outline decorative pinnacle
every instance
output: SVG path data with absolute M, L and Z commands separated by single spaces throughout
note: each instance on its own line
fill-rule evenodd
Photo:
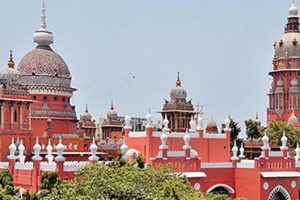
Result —
M 181 86 L 180 76 L 180 72 L 177 72 L 177 77 L 176 86 Z
M 42 0 L 42 7 L 41 11 L 42 9 L 41 22 L 41 28 L 42 30 L 46 30 L 46 22 L 45 7 L 45 0 Z
M 13 53 L 11 49 L 10 51 L 10 57 L 8 63 L 8 67 L 10 68 L 14 68 L 15 64 L 13 60 Z
M 88 113 L 88 104 L 86 104 L 85 112 Z
M 113 100 L 111 100 L 111 108 L 109 109 L 114 110 Z

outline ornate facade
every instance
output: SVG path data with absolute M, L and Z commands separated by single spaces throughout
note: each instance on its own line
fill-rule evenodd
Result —
M 300 90 L 299 86 L 300 70 L 300 37 L 299 24 L 298 9 L 293 1 L 289 11 L 288 22 L 286 25 L 284 35 L 277 40 L 274 44 L 275 53 L 273 60 L 273 70 L 269 74 L 273 78 L 269 94 L 269 106 L 267 110 L 267 121 L 269 125 L 272 121 L 277 121 L 279 120 L 287 122 L 294 125 L 299 125 L 298 119 L 300 115 Z
M 185 89 L 181 86 L 181 81 L 178 73 L 177 81 L 176 82 L 176 86 L 171 90 L 170 94 L 171 100 L 169 101 L 165 99 L 165 103 L 161 112 L 163 118 L 166 117 L 170 122 L 170 129 L 173 131 L 179 132 L 183 132 L 189 129 L 189 121 L 199 112 L 195 112 L 193 106 L 190 99 L 188 102 L 186 99 L 187 97 L 187 93 Z

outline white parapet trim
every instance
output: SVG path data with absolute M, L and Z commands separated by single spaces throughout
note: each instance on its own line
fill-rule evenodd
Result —
M 133 131 L 129 132 L 129 137 L 133 137 L 131 138 L 138 137 L 146 137 L 147 133 L 146 135 L 146 131 L 136 132 L 131 132 Z
M 183 151 L 167 151 L 167 157 L 185 157 L 185 152 Z
M 232 168 L 233 166 L 232 162 L 202 162 L 201 164 L 201 168 Z
M 46 162 L 41 162 L 40 167 L 41 170 L 44 171 L 55 171 L 56 169 L 56 163 L 54 162 L 50 163 Z
M 9 165 L 9 163 L 7 162 L 0 162 L 0 169 L 7 169 Z
M 89 163 L 86 161 L 67 161 L 65 162 L 64 163 L 64 171 L 76 171 L 86 166 Z
M 226 139 L 227 138 L 226 134 L 222 133 L 214 133 L 210 134 L 208 133 L 204 133 L 203 136 L 203 138 L 210 139 Z
M 168 138 L 183 138 L 184 136 L 185 134 L 186 136 L 186 132 L 172 132 L 168 134 L 167 133 Z M 199 134 L 198 132 L 194 132 L 192 133 L 188 133 L 191 138 L 199 138 Z M 153 132 L 152 135 L 154 137 L 159 137 L 164 133 L 162 132 Z
M 237 163 L 237 168 L 255 168 L 255 161 L 253 160 L 242 160 L 241 162 Z
M 276 171 L 274 172 L 260 172 L 261 175 L 265 178 L 283 178 L 288 177 L 286 178 L 296 177 L 300 177 L 300 173 L 295 171 Z
M 29 162 L 23 163 L 17 162 L 15 165 L 15 169 L 19 169 L 32 170 L 33 168 L 33 162 Z
M 203 172 L 180 172 L 176 173 L 173 173 L 180 176 L 183 176 L 187 178 L 203 178 L 208 176 Z
M 270 151 L 269 153 L 269 157 L 282 157 L 283 156 L 282 151 Z

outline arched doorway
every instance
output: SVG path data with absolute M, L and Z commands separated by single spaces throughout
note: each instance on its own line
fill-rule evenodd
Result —
M 283 186 L 279 185 L 280 186 L 276 186 L 271 192 L 268 198 L 268 200 L 291 200 L 290 194 L 289 193 Z
M 228 185 L 224 184 L 215 184 L 206 191 L 207 193 L 220 194 L 227 195 L 235 193 L 233 188 Z

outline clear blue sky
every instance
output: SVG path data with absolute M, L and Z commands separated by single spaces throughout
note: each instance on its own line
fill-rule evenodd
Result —
M 55 39 L 53 47 L 66 61 L 72 74 L 72 86 L 78 89 L 74 96 L 73 102 L 76 106 L 78 117 L 83 111 L 86 103 L 88 103 L 90 112 L 95 116 L 105 116 L 112 99 L 115 103 L 115 107 L 119 115 L 127 114 L 144 117 L 150 108 L 152 113 L 161 110 L 165 98 L 169 99 L 169 92 L 175 85 L 177 71 L 181 72 L 182 85 L 188 91 L 188 98 L 192 98 L 195 105 L 198 101 L 204 105 L 205 118 L 209 119 L 212 115 L 219 125 L 226 117 L 228 113 L 242 125 L 245 119 L 253 118 L 257 111 L 264 125 L 266 120 L 267 94 L 270 84 L 270 78 L 267 73 L 271 68 L 274 41 L 282 35 L 291 1 L 275 0 L 260 0 L 242 1 L 238 0 L 220 1 L 186 0 L 155 0 L 151 1 L 143 0 L 50 0 L 46 0 L 46 10 L 48 30 L 53 32 Z M 2 70 L 6 67 L 9 49 L 13 48 L 16 64 L 28 52 L 35 47 L 32 37 L 35 30 L 39 29 L 41 10 L 41 2 L 37 0 L 1 0 L 0 13 L 0 65 Z M 156 118 L 161 117 L 155 113 Z

